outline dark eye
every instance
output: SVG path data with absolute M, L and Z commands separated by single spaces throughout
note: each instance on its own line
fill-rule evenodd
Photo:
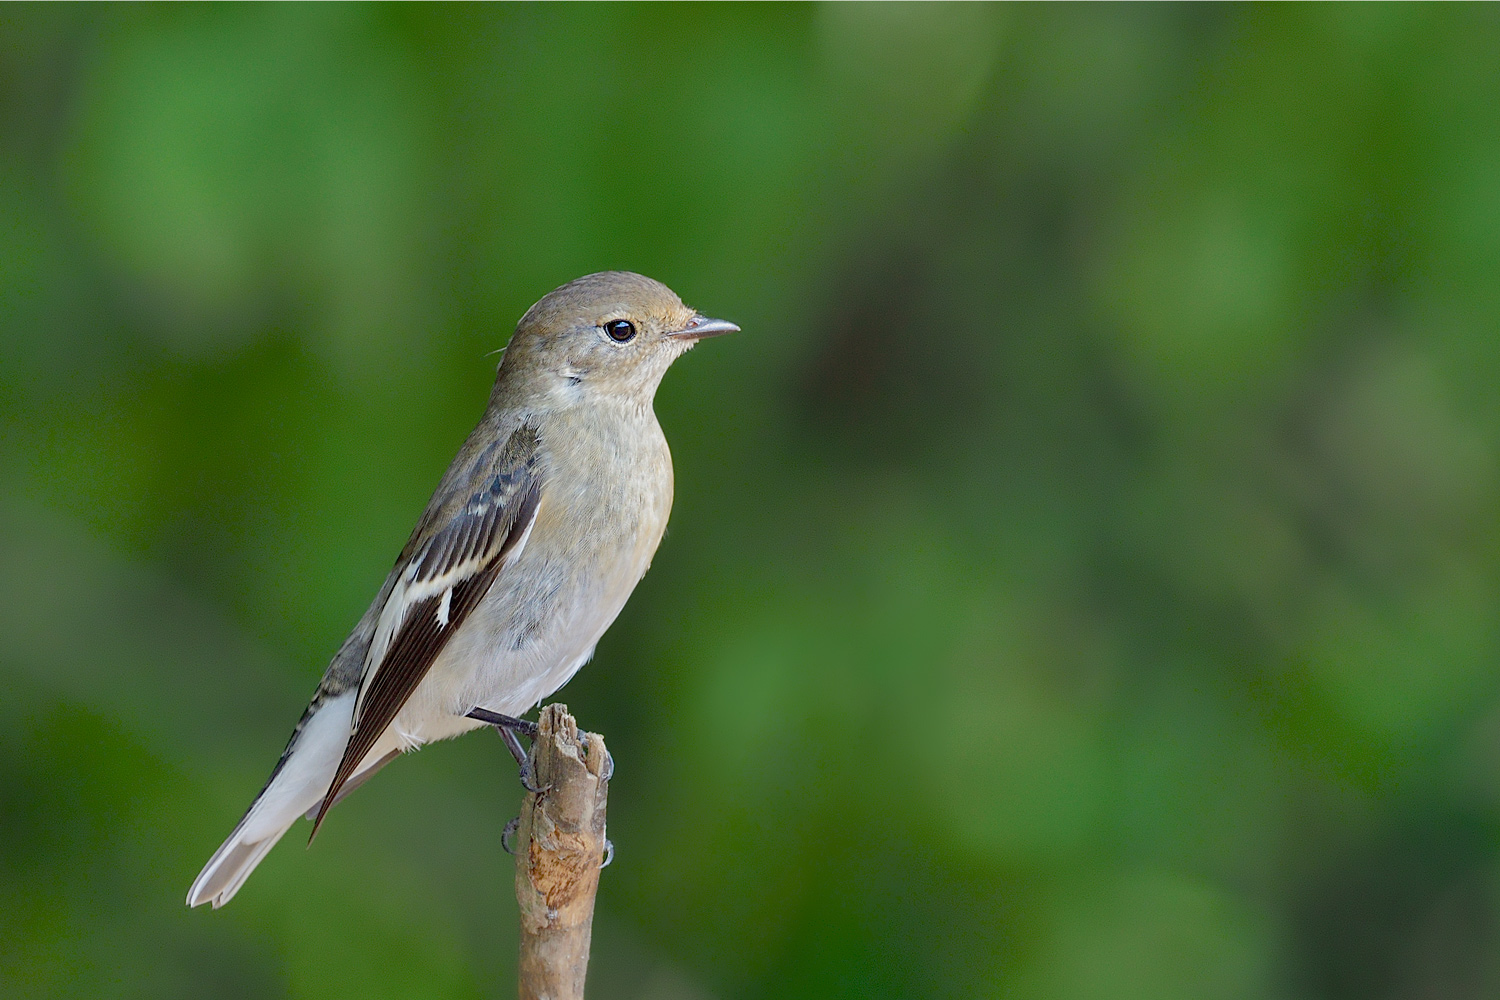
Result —
M 624 320 L 614 320 L 604 324 L 605 332 L 615 341 L 621 343 L 628 342 L 636 336 L 636 328 L 631 322 Z

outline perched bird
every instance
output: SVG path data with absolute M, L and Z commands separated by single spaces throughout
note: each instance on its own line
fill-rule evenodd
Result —
M 673 496 L 672 457 L 653 410 L 654 395 L 667 367 L 700 339 L 736 331 L 734 324 L 700 315 L 660 282 L 629 272 L 603 272 L 578 279 L 547 294 L 522 317 L 502 359 L 487 408 L 448 469 L 372 604 L 333 658 L 267 784 L 188 890 L 187 904 L 223 906 L 299 816 L 314 818 L 314 832 L 331 805 L 401 752 L 521 714 L 564 685 L 587 660 L 643 575 L 665 531 Z

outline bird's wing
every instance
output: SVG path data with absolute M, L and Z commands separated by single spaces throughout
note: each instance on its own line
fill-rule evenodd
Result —
M 519 555 L 534 521 L 541 491 L 536 429 L 524 424 L 513 432 L 503 448 L 469 480 L 479 487 L 467 500 L 452 504 L 451 514 L 434 499 L 435 530 L 417 530 L 393 572 L 394 583 L 380 612 L 368 652 L 355 708 L 352 734 L 314 822 L 314 834 L 340 790 L 412 694 L 446 644 L 489 589 L 498 574 Z

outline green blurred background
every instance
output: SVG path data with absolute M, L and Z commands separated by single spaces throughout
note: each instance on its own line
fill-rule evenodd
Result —
M 653 569 L 564 699 L 618 759 L 609 819 L 619 858 L 602 880 L 590 987 L 594 998 L 1440 998 L 1500 996 L 1500 9 L 1488 7 L 429 6 L 3 7 L 0 28 L 0 993 L 7 997 L 504 997 L 514 995 L 515 907 L 499 834 L 520 796 L 501 742 L 481 733 L 401 761 L 335 811 L 311 852 L 295 830 L 223 912 L 187 911 L 185 888 L 262 783 L 328 658 L 369 600 L 485 398 L 498 349 L 527 305 L 566 279 L 609 267 L 643 271 L 746 329 L 679 362 L 657 400 L 677 464 L 677 511 Z

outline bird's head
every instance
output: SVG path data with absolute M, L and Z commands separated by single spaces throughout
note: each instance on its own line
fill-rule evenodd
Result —
M 649 405 L 668 366 L 701 339 L 739 330 L 735 324 L 706 317 L 686 306 L 669 287 L 640 274 L 613 271 L 587 275 L 550 292 L 528 310 L 519 323 L 502 360 L 499 380 L 516 385 L 524 382 L 529 395 L 533 391 L 556 403 L 612 398 Z

